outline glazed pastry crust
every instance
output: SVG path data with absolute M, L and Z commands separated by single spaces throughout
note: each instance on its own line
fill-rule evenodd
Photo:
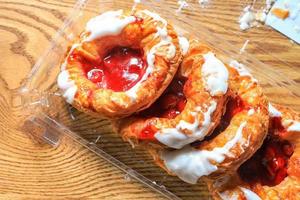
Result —
M 175 119 L 168 119 L 152 118 L 148 119 L 138 118 L 132 118 L 120 124 L 119 125 L 119 130 L 124 139 L 136 145 L 140 145 L 148 149 L 157 164 L 164 169 L 171 175 L 176 175 L 168 169 L 161 157 L 161 154 L 165 147 L 156 141 L 139 141 L 139 134 L 145 125 L 150 124 L 154 124 L 159 129 L 162 127 L 174 127 L 178 124 L 180 120 L 184 120 L 193 123 L 190 113 L 194 110 L 196 106 L 207 104 L 213 98 L 217 103 L 217 110 L 211 114 L 211 119 L 214 123 L 210 132 L 211 133 L 220 122 L 220 119 L 226 110 L 226 103 L 229 97 L 234 98 L 240 98 L 246 106 L 246 108 L 234 115 L 230 122 L 229 126 L 223 131 L 211 139 L 202 142 L 194 148 L 200 151 L 211 151 L 216 148 L 224 146 L 235 137 L 242 123 L 246 124 L 242 130 L 242 135 L 240 140 L 230 149 L 230 153 L 226 154 L 224 160 L 219 163 L 212 161 L 211 162 L 218 169 L 209 175 L 212 178 L 220 177 L 225 172 L 235 170 L 257 150 L 262 144 L 267 132 L 269 120 L 268 113 L 268 103 L 263 93 L 261 88 L 251 76 L 240 75 L 236 69 L 230 66 L 226 66 L 229 73 L 229 88 L 228 93 L 217 97 L 213 97 L 206 93 L 201 80 L 201 71 L 199 71 L 203 62 L 202 55 L 212 50 L 206 45 L 202 44 L 195 40 L 191 42 L 191 46 L 179 69 L 180 74 L 188 75 L 189 79 L 184 88 L 184 92 L 187 99 L 187 103 L 185 108 L 182 113 L 178 115 Z M 199 121 L 203 121 L 203 117 L 200 115 Z M 194 88 L 199 92 L 192 92 Z M 194 103 L 189 105 L 189 101 Z M 251 114 L 248 113 L 252 110 Z
M 88 60 L 102 60 L 109 50 L 117 46 L 129 47 L 135 49 L 142 49 L 146 57 L 151 48 L 158 44 L 162 40 L 157 35 L 157 27 L 162 28 L 164 25 L 141 10 L 137 10 L 132 14 L 126 13 L 121 17 L 124 17 L 132 15 L 141 20 L 141 23 L 133 23 L 129 24 L 123 29 L 119 35 L 115 36 L 109 36 L 101 37 L 92 41 L 84 40 L 89 36 L 89 32 L 82 33 L 72 53 L 79 56 L 67 56 L 66 61 L 66 68 L 70 75 L 70 79 L 74 81 L 78 89 L 72 105 L 79 110 L 95 116 L 99 116 L 113 119 L 125 117 L 148 107 L 159 97 L 172 80 L 181 61 L 182 57 L 178 41 L 178 37 L 172 26 L 168 23 L 166 27 L 168 35 L 175 48 L 175 56 L 169 56 L 169 45 L 163 45 L 156 48 L 154 69 L 149 75 L 147 79 L 143 81 L 137 90 L 135 100 L 131 99 L 126 92 L 115 92 L 109 89 L 99 88 L 96 85 L 86 78 L 81 67 L 80 56 Z
M 265 137 L 266 137 L 269 121 L 267 105 L 268 105 L 266 98 L 262 92 L 261 87 L 249 76 L 240 76 L 236 69 L 229 67 L 230 71 L 230 83 L 229 87 L 231 88 L 234 97 L 240 97 L 247 106 L 248 108 L 234 115 L 227 128 L 212 139 L 203 142 L 194 149 L 204 150 L 210 151 L 218 147 L 222 148 L 227 143 L 235 137 L 239 128 L 244 121 L 246 124 L 242 130 L 242 137 L 239 142 L 230 149 L 230 154 L 226 154 L 224 161 L 217 163 L 218 162 L 213 163 L 218 169 L 208 176 L 212 179 L 216 179 L 223 176 L 226 173 L 231 173 L 239 167 L 244 162 L 251 157 L 254 153 L 262 144 Z M 169 170 L 168 170 L 160 156 L 160 151 L 156 148 L 151 148 L 150 151 L 156 163 L 170 174 L 175 175 Z M 249 108 L 254 110 L 253 114 L 249 115 Z
M 211 150 L 218 147 L 222 147 L 235 136 L 242 122 L 246 124 L 242 131 L 242 138 L 239 144 L 230 149 L 230 155 L 226 155 L 225 160 L 217 165 L 218 169 L 215 173 L 211 174 L 212 177 L 217 177 L 224 173 L 238 168 L 243 162 L 251 157 L 258 148 L 262 145 L 263 141 L 267 134 L 269 120 L 268 113 L 268 103 L 266 98 L 262 91 L 262 88 L 249 76 L 242 76 L 234 69 L 230 67 L 230 87 L 234 94 L 234 98 L 239 97 L 246 106 L 246 109 L 243 110 L 234 115 L 230 121 L 230 123 L 226 129 L 211 140 L 206 141 L 196 148 L 203 150 Z M 250 109 L 254 111 L 252 114 L 249 113 Z
M 261 199 L 266 200 L 280 199 L 295 200 L 300 199 L 300 139 L 299 135 L 300 131 L 289 131 L 285 130 L 283 135 L 279 135 L 280 137 L 289 141 L 294 147 L 294 151 L 293 155 L 289 159 L 287 171 L 288 175 L 281 183 L 275 186 L 268 186 L 257 183 L 251 185 L 245 182 L 241 179 L 236 171 L 232 171 L 220 178 L 215 179 L 213 178 L 206 178 L 205 180 L 212 195 L 214 199 L 220 199 L 235 197 L 238 199 L 244 199 L 246 198 L 241 188 L 246 188 L 257 194 Z M 291 124 L 287 123 L 293 121 L 300 123 L 300 114 L 288 108 L 278 105 L 273 105 L 281 114 L 282 125 L 286 128 Z M 274 134 L 277 134 L 277 131 L 275 130 Z
M 212 126 L 210 126 L 207 134 L 208 136 L 218 124 L 222 115 L 225 110 L 224 107 L 231 93 L 230 89 L 224 94 L 213 96 L 204 88 L 204 84 L 201 75 L 201 69 L 204 62 L 203 55 L 212 51 L 211 48 L 206 45 L 201 43 L 196 39 L 191 39 L 189 49 L 187 53 L 184 57 L 178 72 L 177 76 L 182 77 L 186 77 L 188 78 L 184 86 L 183 92 L 187 100 L 184 110 L 173 119 L 154 117 L 147 118 L 139 117 L 133 117 L 116 122 L 115 123 L 116 131 L 120 133 L 124 140 L 129 142 L 135 146 L 139 145 L 144 146 L 154 147 L 158 149 L 169 148 L 157 140 L 140 140 L 139 136 L 144 127 L 150 124 L 155 127 L 155 130 L 158 131 L 169 128 L 175 128 L 180 121 L 184 121 L 191 124 L 196 120 L 203 122 L 204 120 L 204 113 L 207 112 L 208 107 L 212 101 L 217 103 L 215 111 L 211 115 Z M 195 117 L 191 114 L 195 111 L 196 106 L 200 111 Z M 186 135 L 193 134 L 188 130 L 184 130 Z

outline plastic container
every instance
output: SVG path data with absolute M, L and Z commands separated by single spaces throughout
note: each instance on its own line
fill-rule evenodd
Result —
M 176 177 L 169 176 L 162 170 L 153 164 L 151 157 L 145 151 L 132 149 L 130 145 L 122 141 L 120 137 L 112 131 L 108 120 L 96 119 L 79 112 L 66 103 L 59 93 L 56 83 L 56 79 L 60 69 L 60 63 L 64 57 L 67 48 L 72 42 L 73 38 L 83 30 L 87 21 L 92 17 L 107 10 L 132 9 L 134 3 L 130 1 L 80 0 L 75 5 L 71 13 L 57 33 L 50 46 L 37 62 L 23 85 L 14 96 L 12 103 L 15 109 L 22 109 L 22 113 L 19 117 L 22 129 L 38 142 L 46 142 L 54 146 L 59 145 L 62 137 L 69 137 L 97 154 L 100 158 L 106 160 L 129 176 L 134 178 L 166 197 L 172 199 L 185 199 L 202 198 L 207 199 L 209 195 L 204 184 L 200 180 L 197 185 L 190 185 L 181 181 Z M 244 64 L 248 68 L 263 87 L 266 94 L 270 99 L 278 102 L 280 98 L 284 98 L 286 104 L 300 101 L 300 82 L 296 83 L 284 74 L 248 55 L 244 55 L 238 48 L 218 36 L 217 33 L 211 32 L 204 28 L 200 19 L 199 9 L 213 9 L 213 4 L 203 5 L 207 8 L 201 8 L 197 1 L 190 3 L 188 7 L 179 13 L 177 1 L 148 1 L 142 1 L 142 7 L 156 12 L 173 23 L 180 34 L 186 34 L 186 30 L 211 46 L 217 53 L 219 58 L 227 63 L 234 59 Z M 215 0 L 215 4 L 223 2 Z M 299 107 L 294 107 L 299 110 Z

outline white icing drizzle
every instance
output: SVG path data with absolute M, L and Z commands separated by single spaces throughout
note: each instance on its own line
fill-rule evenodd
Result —
M 155 55 L 157 52 L 157 50 L 163 46 L 168 46 L 167 54 L 167 58 L 170 59 L 174 57 L 176 53 L 176 48 L 174 44 L 172 42 L 172 38 L 168 35 L 167 28 L 167 21 L 159 16 L 158 14 L 154 13 L 151 12 L 147 10 L 143 10 L 144 13 L 149 16 L 155 21 L 160 22 L 161 22 L 163 26 L 161 29 L 158 25 L 157 27 L 157 31 L 154 37 L 160 37 L 160 42 L 152 47 L 148 53 L 147 51 L 147 56 L 146 58 L 148 66 L 143 76 L 139 82 L 135 84 L 132 88 L 125 92 L 133 101 L 137 98 L 137 91 L 143 81 L 145 81 L 148 77 L 153 71 L 155 67 L 154 65 L 155 63 Z
M 229 65 L 237 70 L 240 76 L 248 76 L 252 78 L 250 79 L 254 82 L 258 82 L 257 80 L 253 78 L 252 74 L 246 69 L 244 65 L 235 60 L 231 60 L 229 64 Z
M 162 151 L 161 158 L 164 162 L 166 166 L 169 171 L 175 174 L 181 179 L 187 183 L 196 184 L 199 178 L 203 176 L 208 175 L 217 170 L 218 168 L 217 166 L 211 163 L 213 161 L 217 163 L 220 163 L 224 161 L 226 155 L 230 154 L 230 149 L 234 147 L 242 138 L 243 129 L 246 125 L 246 122 L 242 122 L 236 133 L 236 135 L 222 147 L 217 147 L 210 151 L 206 150 L 198 150 L 189 146 L 183 148 L 178 150 L 166 150 Z
M 287 130 L 290 131 L 295 131 L 300 132 L 300 122 L 295 122 L 290 126 L 289 126 Z
M 90 35 L 84 40 L 87 41 L 91 41 L 95 39 L 110 35 L 116 35 L 120 34 L 124 27 L 131 23 L 135 22 L 135 20 L 136 20 L 134 16 L 130 16 L 122 18 L 121 17 L 123 13 L 123 10 L 120 10 L 116 11 L 109 11 L 104 13 L 89 20 L 86 25 L 86 31 L 90 32 Z
M 253 108 L 249 110 L 247 114 L 250 116 L 254 114 L 255 112 L 255 110 Z
M 66 100 L 68 103 L 72 104 L 73 101 L 76 93 L 77 91 L 77 87 L 74 82 L 74 81 L 69 79 L 69 74 L 67 70 L 62 70 L 58 76 L 57 82 L 58 86 L 63 92 L 63 96 Z
M 240 188 L 244 194 L 244 195 L 246 199 L 247 200 L 261 200 L 261 199 L 257 194 L 250 190 L 242 187 L 240 187 Z
M 197 140 L 200 140 L 204 138 L 208 133 L 210 129 L 210 128 L 213 124 L 213 122 L 211 122 L 211 114 L 215 111 L 217 104 L 215 101 L 211 101 L 209 107 L 208 107 L 206 112 L 201 111 L 199 107 L 196 108 L 196 111 L 191 113 L 194 117 L 194 121 L 192 124 L 187 122 L 183 120 L 181 120 L 175 128 L 166 128 L 161 130 L 157 132 L 154 136 L 158 141 L 172 148 L 179 149 L 188 144 Z M 197 116 L 199 112 L 203 112 L 204 118 L 203 122 L 199 121 Z M 183 130 L 187 130 L 191 132 L 191 134 L 185 134 Z
M 269 112 L 269 116 L 272 117 L 278 117 L 282 116 L 282 113 L 279 111 L 273 106 L 271 105 L 273 104 L 269 103 L 268 108 Z
M 291 120 L 284 120 L 282 124 L 287 130 L 287 131 L 291 131 L 300 132 L 300 123 L 299 121 Z
M 288 127 L 287 131 L 291 131 L 300 132 L 300 122 L 294 121 L 294 123 L 290 126 Z
M 183 56 L 186 55 L 187 52 L 189 48 L 189 43 L 188 39 L 182 36 L 180 36 L 179 38 L 178 36 L 179 42 L 179 43 Z
M 229 77 L 227 69 L 223 63 L 218 59 L 215 56 L 211 51 L 203 56 L 205 61 L 202 67 L 202 71 L 201 72 L 203 81 L 205 85 L 205 89 L 210 93 L 210 95 L 214 96 L 226 93 L 228 88 L 228 77 Z

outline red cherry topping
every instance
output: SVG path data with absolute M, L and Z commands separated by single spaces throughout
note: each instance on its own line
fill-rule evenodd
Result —
M 226 112 L 226 117 L 227 117 L 231 119 L 233 116 L 242 111 L 246 108 L 245 104 L 241 98 L 239 97 L 234 98 L 236 99 L 232 99 L 228 102 Z
M 102 70 L 94 69 L 90 70 L 87 74 L 87 77 L 93 82 L 95 83 L 100 82 L 104 81 L 103 80 L 104 74 Z
M 186 80 L 185 78 L 175 78 L 171 83 L 170 85 L 157 101 L 153 104 L 147 109 L 137 114 L 141 117 L 149 118 L 150 117 L 158 117 L 172 119 L 179 115 L 185 107 L 186 101 L 186 100 L 183 93 L 183 87 Z M 140 133 L 139 138 L 141 140 L 155 140 L 154 135 L 157 131 L 156 127 L 154 125 L 148 124 L 148 125 L 144 127 Z
M 293 153 L 293 146 L 286 140 L 280 138 L 272 133 L 269 132 L 268 136 L 265 140 L 262 146 L 249 160 L 242 164 L 238 171 L 242 179 L 247 182 L 250 183 L 260 182 L 263 185 L 273 186 L 279 184 L 287 175 L 287 165 L 289 159 Z
M 157 129 L 154 125 L 150 124 L 149 124 L 145 126 L 142 130 L 139 136 L 139 139 L 144 140 L 155 140 L 154 135 L 157 131 Z
M 147 67 L 147 63 L 144 59 L 143 53 L 140 50 L 123 47 L 116 47 L 109 52 L 104 58 L 103 61 L 96 62 L 92 62 L 87 60 L 83 58 L 80 59 L 84 72 L 89 80 L 98 85 L 98 87 L 103 88 L 111 89 L 116 92 L 129 90 L 131 88 L 141 79 L 145 72 Z M 69 56 L 73 58 L 75 55 Z
M 294 152 L 294 148 L 293 148 L 292 144 L 288 143 L 284 144 L 283 144 L 282 148 L 283 152 L 285 155 L 286 156 L 290 157 L 293 153 Z
M 172 119 L 176 117 L 180 112 L 174 109 L 170 109 L 166 110 L 166 111 L 162 113 L 160 117 L 165 118 Z
M 274 185 L 277 185 L 282 182 L 287 175 L 287 168 L 280 168 L 276 175 L 274 179 Z
M 184 96 L 183 90 L 186 79 L 187 78 L 175 78 L 171 83 L 170 85 L 157 101 L 151 106 L 147 109 L 138 114 L 143 117 L 158 117 L 172 119 L 176 117 L 178 115 L 184 110 L 186 102 L 186 100 Z
M 179 100 L 177 104 L 177 109 L 180 113 L 181 112 L 184 110 L 186 103 L 186 99 L 183 98 Z
M 160 100 L 160 107 L 165 110 L 167 110 L 167 109 L 176 107 L 178 100 L 178 96 L 177 96 L 174 94 L 167 94 L 163 96 Z
M 281 121 L 282 121 L 281 117 L 273 117 L 272 116 L 270 125 L 269 129 L 271 129 L 268 131 L 275 132 L 273 131 L 280 132 L 285 130 L 285 129 L 282 124 Z

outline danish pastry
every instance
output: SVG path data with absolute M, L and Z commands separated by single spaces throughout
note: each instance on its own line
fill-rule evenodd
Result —
M 164 19 L 157 14 L 146 10 L 137 10 L 130 14 L 122 11 L 122 10 L 106 12 L 90 20 L 86 25 L 86 29 L 80 36 L 77 41 L 70 49 L 62 66 L 62 70 L 58 77 L 58 85 L 67 101 L 80 110 L 91 114 L 108 118 L 119 118 L 124 117 L 148 107 L 160 96 L 171 81 L 176 72 L 182 57 L 178 37 L 172 26 Z
M 192 38 L 189 45 L 189 48 L 182 62 L 179 70 L 175 78 L 163 95 L 148 109 L 129 119 L 125 119 L 117 125 L 118 131 L 122 136 L 125 141 L 128 141 L 134 145 L 149 145 L 164 148 L 168 147 L 178 149 L 197 140 L 200 140 L 209 135 L 219 122 L 224 110 L 224 106 L 231 92 L 228 88 L 229 73 L 227 68 L 220 60 L 216 58 L 211 49 L 207 46 Z
M 231 99 L 227 104 L 226 112 L 219 125 L 211 136 L 205 138 L 205 140 L 199 141 L 178 150 L 158 150 L 154 148 L 150 149 L 150 152 L 153 156 L 155 161 L 168 172 L 172 175 L 176 175 L 183 180 L 194 185 L 201 176 L 218 177 L 226 172 L 231 171 L 237 168 L 257 150 L 261 146 L 262 142 L 266 135 L 269 121 L 268 114 L 268 108 L 267 101 L 256 81 L 248 74 L 241 64 L 235 63 L 231 63 L 232 67 L 228 68 L 230 77 L 229 82 L 229 86 L 233 93 Z
M 270 115 L 270 122 L 268 135 L 260 149 L 248 160 L 240 166 L 238 170 L 229 175 L 222 177 L 222 179 L 207 179 L 208 186 L 212 194 L 215 199 L 266 199 L 286 199 L 293 200 L 300 199 L 300 136 L 300 115 L 290 109 L 276 105 L 272 106 L 270 103 L 269 107 Z

